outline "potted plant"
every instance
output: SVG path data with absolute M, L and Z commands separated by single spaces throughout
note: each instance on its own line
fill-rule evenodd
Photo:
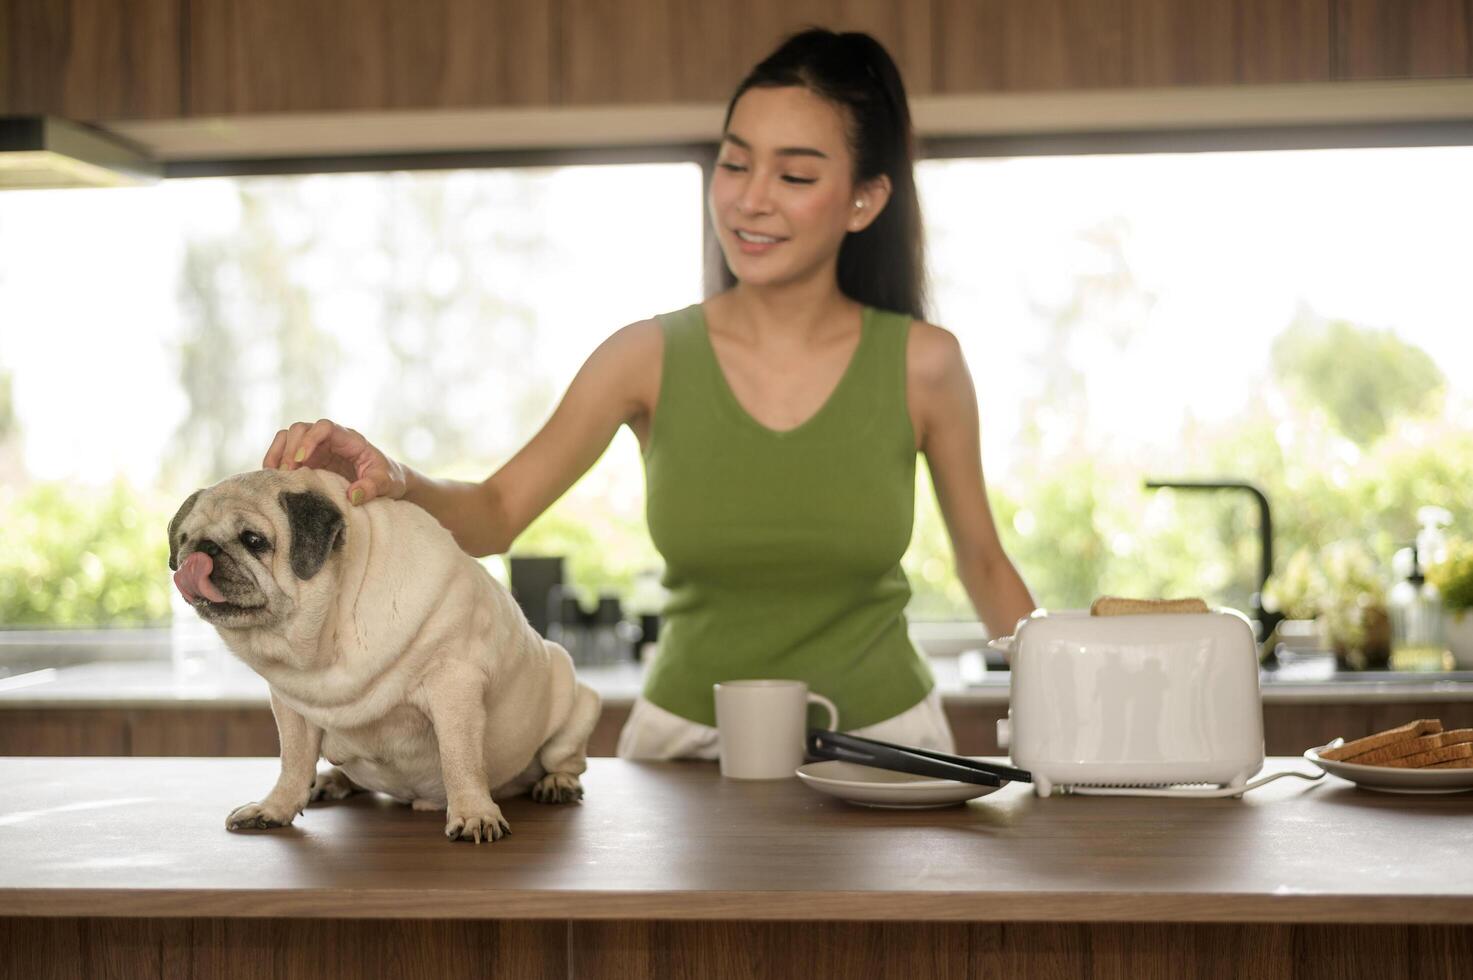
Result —
M 1465 539 L 1451 539 L 1448 543 L 1446 559 L 1430 567 L 1427 572 L 1428 580 L 1437 587 L 1443 598 L 1447 641 L 1455 662 L 1460 669 L 1473 669 L 1473 542 Z
M 1368 547 L 1358 541 L 1348 540 L 1334 543 L 1318 551 L 1302 548 L 1289 558 L 1282 573 L 1275 576 L 1266 590 L 1277 602 L 1279 609 L 1292 619 L 1316 619 L 1325 646 L 1334 651 L 1339 669 L 1377 669 L 1386 667 L 1390 658 L 1390 626 L 1386 603 L 1386 588 L 1377 562 Z

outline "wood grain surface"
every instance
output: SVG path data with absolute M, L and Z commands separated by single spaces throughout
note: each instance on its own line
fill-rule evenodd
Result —
M 871 33 L 885 44 L 901 68 L 910 95 L 1042 92 L 1473 76 L 1473 0 L 1036 0 L 751 0 L 743 5 L 689 0 L 430 0 L 191 0 L 0 0 L 0 113 L 47 113 L 87 121 L 447 108 L 723 103 L 745 72 L 788 33 L 812 24 Z
M 181 0 L 114 0 L 100 4 L 91 0 L 0 0 L 0 114 L 50 113 L 78 120 L 171 118 L 182 115 Z
M 1126 84 L 1125 0 L 1042 0 L 1019 4 L 1004 0 L 937 0 L 936 89 L 941 92 L 1048 90 L 1119 88 Z
M 791 34 L 816 24 L 837 31 L 864 31 L 879 39 L 896 62 L 909 95 L 932 91 L 932 0 L 748 0 L 742 4 L 662 0 L 561 0 L 559 56 L 562 102 L 573 104 L 709 101 L 726 102 L 747 72 Z
M 387 109 L 549 105 L 552 100 L 552 5 L 505 0 L 308 0 L 183 0 L 187 3 L 185 115 Z
M 269 708 L 172 706 L 111 708 L 101 707 L 0 707 L 0 756 L 204 756 L 245 757 L 275 755 L 278 751 L 276 727 Z M 1413 718 L 1439 717 L 1446 728 L 1473 727 L 1473 701 L 1407 701 L 1339 703 L 1323 700 L 1308 702 L 1271 702 L 1264 705 L 1265 747 L 1269 755 L 1293 755 L 1341 736 L 1350 738 L 1389 728 Z M 1002 752 L 996 738 L 996 722 L 1007 715 L 1006 702 L 985 702 L 961 696 L 944 698 L 945 710 L 960 753 L 989 756 Z M 619 732 L 628 716 L 629 706 L 606 702 L 589 743 L 589 756 L 615 756 Z
M 1334 30 L 1333 77 L 1340 80 L 1446 77 L 1465 77 L 1473 73 L 1473 0 L 1334 0 L 1333 15 Z
M 1473 924 L 1473 851 L 1466 846 L 1473 794 L 1411 797 L 1364 792 L 1331 776 L 1318 783 L 1280 779 L 1235 801 L 1035 797 L 1020 783 L 959 807 L 918 811 L 874 810 L 822 796 L 792 779 L 754 783 L 722 779 L 713 763 L 633 763 L 616 759 L 591 759 L 582 804 L 548 807 L 523 797 L 500 801 L 514 833 L 496 844 L 451 843 L 442 836 L 444 814 L 417 813 L 378 795 L 311 807 L 286 830 L 225 832 L 225 814 L 241 803 L 260 799 L 276 778 L 274 759 L 0 759 L 0 916 L 107 917 L 860 920 L 1131 922 L 1368 922 Z M 1275 759 L 1268 768 L 1307 767 L 1302 760 Z
M 213 978 L 228 980 L 413 977 L 516 978 L 755 980 L 853 978 L 1059 980 L 1233 980 L 1464 979 L 1473 949 L 1473 929 L 1458 926 L 1089 924 L 585 921 L 153 919 L 0 919 L 0 975 L 35 980 L 86 977 Z
M 1191 3 L 1180 0 L 1129 0 L 1126 9 L 1126 81 L 1132 86 L 1220 85 L 1328 81 L 1330 77 L 1330 0 L 1237 0 L 1231 3 Z

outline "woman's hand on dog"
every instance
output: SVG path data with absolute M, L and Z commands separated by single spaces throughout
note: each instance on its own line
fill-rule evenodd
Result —
M 316 423 L 297 422 L 277 433 L 263 460 L 262 468 L 286 470 L 306 467 L 330 470 L 350 481 L 348 492 L 351 503 L 358 506 L 378 497 L 403 498 L 407 489 L 405 468 L 371 444 L 357 431 L 337 424 L 328 419 L 319 419 Z

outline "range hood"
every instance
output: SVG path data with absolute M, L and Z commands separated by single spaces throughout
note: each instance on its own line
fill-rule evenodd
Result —
M 156 182 L 161 174 L 161 167 L 125 141 L 76 124 L 52 117 L 0 116 L 0 189 L 27 189 L 140 186 Z

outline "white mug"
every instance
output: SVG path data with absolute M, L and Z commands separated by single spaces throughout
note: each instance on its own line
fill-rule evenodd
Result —
M 819 694 L 809 692 L 804 681 L 779 679 L 730 680 L 714 685 L 716 717 L 720 746 L 720 771 L 723 776 L 738 779 L 771 779 L 791 777 L 803 762 L 805 753 L 807 705 L 812 702 L 822 705 L 830 715 L 829 730 L 838 730 L 838 712 L 833 702 Z

